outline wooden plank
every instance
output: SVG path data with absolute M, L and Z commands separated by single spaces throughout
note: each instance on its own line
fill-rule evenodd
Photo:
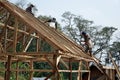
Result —
M 71 72 L 71 70 L 59 70 L 59 72 Z M 78 73 L 79 71 L 80 70 L 72 70 L 72 73 Z M 81 70 L 80 72 L 91 72 L 88 70 Z

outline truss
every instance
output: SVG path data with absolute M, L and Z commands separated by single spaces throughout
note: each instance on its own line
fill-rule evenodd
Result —
M 98 64 L 97 60 L 93 57 L 91 57 L 85 53 L 83 48 L 79 45 L 70 39 L 65 35 L 61 32 L 54 29 L 48 26 L 41 21 L 36 18 L 32 15 L 26 12 L 13 4 L 8 2 L 9 1 L 0 1 L 0 62 L 5 64 L 5 68 L 0 70 L 5 72 L 5 80 L 10 80 L 10 74 L 11 72 L 15 72 L 16 78 L 16 80 L 20 80 L 18 78 L 19 73 L 22 72 L 29 72 L 29 80 L 32 80 L 34 71 L 35 72 L 49 72 L 49 75 L 46 76 L 46 80 L 49 78 L 52 78 L 52 80 L 60 80 L 60 73 L 64 72 L 69 73 L 69 80 L 72 80 L 72 73 L 77 73 L 78 75 L 76 79 L 78 80 L 82 80 L 82 73 L 88 73 L 87 78 L 87 80 L 90 80 L 90 74 L 89 65 L 88 63 L 92 61 Z M 36 62 L 43 62 L 47 63 L 48 66 L 50 66 L 50 69 L 35 69 L 33 65 Z M 26 69 L 20 68 L 19 62 L 22 62 L 28 65 L 30 69 Z M 78 65 L 77 69 L 75 70 L 72 69 L 72 63 L 77 63 Z M 49 49 L 51 50 L 47 51 L 46 51 L 44 46 L 45 44 L 50 45 Z M 32 43 L 34 46 L 35 47 L 31 50 L 29 50 L 31 45 Z M 14 63 L 16 66 L 14 69 L 12 66 Z M 62 69 L 60 65 L 64 66 L 66 68 Z M 82 66 L 86 67 L 85 68 L 83 71 Z M 81 63 L 84 62 L 85 62 L 85 64 Z

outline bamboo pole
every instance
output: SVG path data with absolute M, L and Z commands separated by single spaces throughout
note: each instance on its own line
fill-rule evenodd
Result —
M 87 62 L 87 69 L 90 70 L 89 64 L 89 62 Z M 90 71 L 88 73 L 88 80 L 90 80 Z
M 31 43 L 34 38 L 32 37 L 29 41 L 23 52 L 26 52 L 29 47 Z M 36 35 L 34 32 L 33 35 Z
M 69 59 L 69 69 L 70 71 L 69 76 L 69 80 L 72 80 L 72 68 L 71 59 Z
M 7 52 L 7 45 L 6 47 L 7 43 L 7 34 L 8 36 L 7 31 L 7 25 L 10 19 L 11 15 L 8 14 L 7 17 L 5 24 L 4 31 L 3 29 L 4 33 L 3 31 L 4 37 L 4 51 Z
M 80 59 L 78 69 L 78 73 L 77 80 L 82 80 L 81 71 L 81 67 L 82 61 Z
M 53 58 L 54 70 L 55 72 L 53 80 L 60 80 L 60 76 L 58 68 L 58 65 L 57 62 L 58 64 L 57 59 L 58 58 L 57 55 L 54 55 Z
M 30 71 L 30 80 L 33 80 L 33 69 L 34 69 L 33 66 L 33 61 L 31 59 L 30 64 L 30 68 L 32 71 Z
M 5 80 L 10 80 L 11 67 L 11 56 L 8 56 L 7 64 L 7 68 Z
M 17 68 L 16 75 L 16 80 L 20 80 L 18 79 L 19 69 L 18 71 L 19 67 L 18 60 L 16 63 L 16 70 Z

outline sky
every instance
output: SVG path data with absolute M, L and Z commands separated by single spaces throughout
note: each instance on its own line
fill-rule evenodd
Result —
M 37 15 L 43 15 L 55 17 L 58 21 L 59 22 L 61 22 L 61 17 L 62 19 L 61 15 L 66 11 L 69 11 L 74 14 L 76 15 L 80 15 L 84 18 L 89 20 L 94 21 L 94 25 L 110 26 L 114 27 L 119 28 L 120 31 L 120 0 L 26 0 L 27 3 L 29 3 L 29 2 L 33 4 L 37 7 L 38 11 L 37 10 Z M 19 0 L 7 0 L 14 3 Z

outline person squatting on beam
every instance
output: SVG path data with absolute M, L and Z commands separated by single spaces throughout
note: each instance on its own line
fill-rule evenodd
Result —
M 33 4 L 29 4 L 31 5 L 26 8 L 26 12 L 28 12 L 33 15 L 34 15 L 32 11 L 32 10 L 34 6 Z
M 43 23 L 49 23 L 49 26 L 55 28 L 53 29 L 57 29 L 57 23 L 56 18 L 51 18 L 53 19 L 49 19 Z

